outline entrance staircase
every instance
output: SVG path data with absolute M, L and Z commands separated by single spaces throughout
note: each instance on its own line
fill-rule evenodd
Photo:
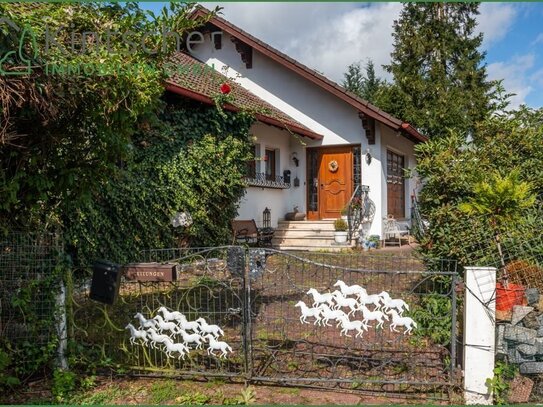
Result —
M 343 249 L 353 247 L 355 243 L 339 244 L 335 243 L 334 238 L 334 220 L 302 221 L 291 221 L 279 220 L 272 242 L 273 247 L 283 250 L 308 250 L 313 251 L 320 250 L 339 251 Z

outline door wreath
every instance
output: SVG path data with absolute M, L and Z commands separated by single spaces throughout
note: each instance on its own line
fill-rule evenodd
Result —
M 335 160 L 333 160 L 329 162 L 328 166 L 330 171 L 333 173 L 337 172 L 337 171 L 339 167 L 338 162 Z

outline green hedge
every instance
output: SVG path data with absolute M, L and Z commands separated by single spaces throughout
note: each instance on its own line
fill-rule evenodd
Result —
M 138 133 L 133 140 L 131 159 L 124 163 L 117 177 L 104 184 L 101 190 L 84 206 L 69 209 L 66 214 L 66 235 L 70 251 L 79 265 L 87 265 L 98 257 L 121 263 L 141 260 L 138 255 L 142 249 L 176 247 L 181 244 L 204 246 L 228 243 L 230 238 L 230 220 L 236 216 L 239 201 L 244 192 L 243 176 L 251 153 L 249 135 L 249 129 L 254 120 L 250 114 L 224 112 L 216 108 L 181 100 L 169 100 L 167 106 L 159 116 L 143 122 Z M 172 214 L 183 211 L 189 212 L 193 219 L 193 225 L 187 228 L 173 228 L 171 222 Z

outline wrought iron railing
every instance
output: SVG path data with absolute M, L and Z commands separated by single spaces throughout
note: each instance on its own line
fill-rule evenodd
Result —
M 249 173 L 246 177 L 246 181 L 249 186 L 254 186 L 266 188 L 287 189 L 291 187 L 290 182 L 286 182 L 283 176 L 270 176 L 269 174 L 261 173 Z
M 355 190 L 349 201 L 347 206 L 348 224 L 348 239 L 350 243 L 358 232 L 362 224 L 368 222 L 372 222 L 375 212 L 375 205 L 369 197 L 369 186 L 362 185 L 360 186 L 356 186 Z

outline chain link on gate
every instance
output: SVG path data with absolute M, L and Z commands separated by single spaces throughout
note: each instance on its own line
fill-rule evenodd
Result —
M 455 264 L 443 261 L 430 264 L 411 258 L 372 256 L 361 254 L 289 253 L 266 248 L 246 248 L 235 246 L 210 248 L 151 250 L 143 253 L 141 262 L 169 262 L 177 264 L 177 278 L 169 282 L 140 282 L 123 279 L 115 306 L 107 306 L 88 300 L 88 280 L 84 279 L 73 289 L 73 330 L 76 341 L 91 349 L 99 349 L 101 356 L 134 372 L 145 372 L 238 378 L 254 382 L 271 382 L 342 389 L 399 392 L 431 391 L 432 386 L 454 385 L 453 370 L 455 355 L 456 303 L 454 287 L 456 276 Z M 368 295 L 386 291 L 394 298 L 401 298 L 411 306 L 408 313 L 419 325 L 413 336 L 390 331 L 389 322 L 377 330 L 374 325 L 360 338 L 342 336 L 335 323 L 330 326 L 316 326 L 311 318 L 306 325 L 300 322 L 300 309 L 294 306 L 300 300 L 311 306 L 313 300 L 307 293 L 311 287 L 320 292 L 331 292 L 337 289 L 334 285 L 338 280 L 367 287 Z M 156 316 L 160 307 L 181 312 L 191 321 L 201 317 L 225 330 L 222 339 L 234 350 L 225 358 L 207 354 L 206 350 L 191 350 L 187 359 L 169 358 L 162 349 L 130 342 L 130 334 L 124 329 L 129 322 L 137 326 L 136 314 L 141 313 L 146 319 Z M 357 310 L 350 320 L 361 320 L 361 314 Z M 430 314 L 436 306 L 439 310 L 437 315 Z

